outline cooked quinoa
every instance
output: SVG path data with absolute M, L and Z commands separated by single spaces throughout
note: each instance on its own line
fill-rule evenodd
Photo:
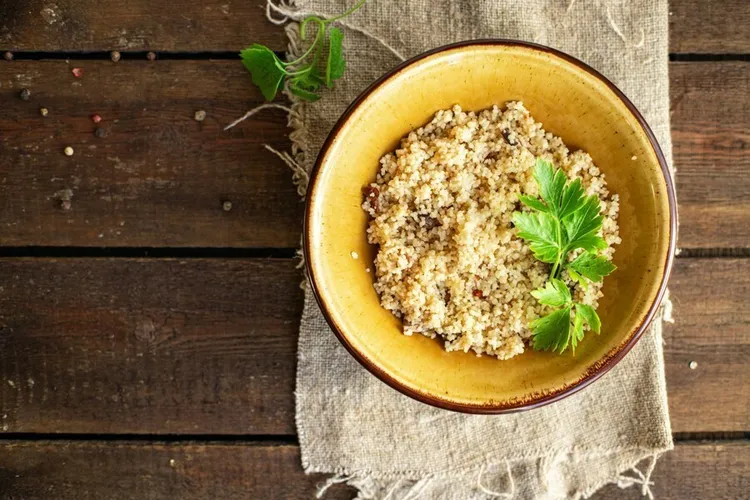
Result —
M 488 354 L 506 360 L 524 351 L 524 340 L 532 336 L 527 324 L 547 312 L 529 293 L 544 284 L 550 272 L 549 265 L 536 260 L 525 242 L 518 237 L 511 221 L 513 212 L 522 209 L 518 194 L 538 195 L 538 187 L 533 177 L 533 168 L 538 157 L 546 159 L 565 172 L 569 179 L 580 178 L 587 194 L 599 196 L 603 217 L 602 235 L 609 246 L 603 253 L 611 258 L 614 251 L 611 245 L 620 243 L 617 224 L 618 196 L 608 192 L 605 179 L 588 154 L 582 151 L 570 152 L 561 139 L 544 130 L 541 123 L 535 121 L 521 102 L 508 102 L 504 111 L 497 106 L 478 112 L 464 112 L 460 106 L 437 112 L 431 122 L 402 138 L 399 149 L 384 156 L 375 182 L 364 188 L 364 208 L 372 218 L 367 233 L 369 242 L 379 247 L 375 261 L 375 287 L 383 307 L 402 319 L 406 336 L 416 333 L 444 340 L 445 350 Z M 563 279 L 572 287 L 574 300 L 596 307 L 603 283 L 590 283 L 587 290 L 573 284 L 564 272 Z

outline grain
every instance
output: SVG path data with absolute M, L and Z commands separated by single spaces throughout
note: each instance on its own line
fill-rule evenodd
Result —
M 531 333 L 527 324 L 549 311 L 530 295 L 531 291 L 542 286 L 549 276 L 549 266 L 535 259 L 525 242 L 518 237 L 511 221 L 513 212 L 521 209 L 518 194 L 538 195 L 538 187 L 533 177 L 533 169 L 537 158 L 544 158 L 563 170 L 569 178 L 580 178 L 587 195 L 598 195 L 604 217 L 602 236 L 610 247 L 603 253 L 610 258 L 614 251 L 610 246 L 620 242 L 616 219 L 619 207 L 617 194 L 610 196 L 603 175 L 586 152 L 570 152 L 561 139 L 545 131 L 520 102 L 510 102 L 504 111 L 497 106 L 477 113 L 463 111 L 460 106 L 437 112 L 431 122 L 406 136 L 397 151 L 383 156 L 376 182 L 364 189 L 363 207 L 372 217 L 368 230 L 368 242 L 377 246 L 375 287 L 383 307 L 402 319 L 406 336 L 416 333 L 444 340 L 446 350 L 488 354 L 505 360 L 523 352 Z M 572 288 L 574 300 L 596 307 L 602 284 L 594 282 L 585 291 L 574 285 L 564 271 L 562 276 Z

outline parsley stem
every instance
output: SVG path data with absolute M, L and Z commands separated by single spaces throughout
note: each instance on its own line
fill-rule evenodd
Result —
M 329 24 L 343 18 L 348 16 L 358 10 L 364 4 L 366 0 L 361 0 L 351 8 L 343 13 L 339 15 L 324 21 L 327 24 Z
M 300 28 L 301 34 L 304 34 L 304 29 L 305 23 L 311 20 L 318 24 L 318 29 L 316 33 L 315 37 L 309 48 L 298 58 L 296 60 L 284 63 L 285 66 L 292 66 L 298 64 L 307 58 L 314 49 L 318 46 L 325 31 L 325 25 L 324 21 L 319 18 L 315 17 L 311 17 L 304 20 Z

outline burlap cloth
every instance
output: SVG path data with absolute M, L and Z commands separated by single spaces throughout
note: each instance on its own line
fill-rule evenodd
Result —
M 325 322 L 312 295 L 307 288 L 299 338 L 296 398 L 296 416 L 304 470 L 309 473 L 329 473 L 334 475 L 323 487 L 336 482 L 347 482 L 360 490 L 357 498 L 397 500 L 510 498 L 529 499 L 586 498 L 606 483 L 637 487 L 650 497 L 649 480 L 658 454 L 673 448 L 666 397 L 662 343 L 663 307 L 649 330 L 621 363 L 590 387 L 559 402 L 532 411 L 502 416 L 470 416 L 432 408 L 402 395 L 373 377 L 344 350 Z M 671 164 L 668 100 L 668 0 L 591 1 L 587 0 L 407 0 L 369 0 L 361 10 L 344 20 L 346 73 L 336 88 L 314 103 L 294 102 L 290 115 L 294 147 L 292 158 L 299 166 L 295 178 L 303 195 L 307 174 L 328 132 L 351 101 L 373 81 L 405 58 L 450 42 L 480 38 L 511 38 L 536 42 L 557 48 L 590 64 L 618 85 L 645 115 Z M 292 55 L 301 49 L 295 21 L 313 13 L 327 17 L 345 11 L 355 0 L 298 0 L 293 4 L 269 4 L 269 17 L 279 23 L 286 21 Z

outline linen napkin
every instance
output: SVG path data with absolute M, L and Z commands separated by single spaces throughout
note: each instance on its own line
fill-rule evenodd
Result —
M 319 488 L 321 497 L 329 485 L 343 481 L 357 488 L 360 499 L 412 500 L 416 498 L 456 500 L 494 498 L 544 499 L 587 498 L 608 482 L 623 487 L 635 485 L 650 497 L 651 473 L 658 455 L 672 447 L 665 386 L 662 341 L 663 306 L 644 337 L 615 368 L 589 387 L 561 401 L 529 412 L 497 416 L 464 415 L 430 407 L 402 395 L 373 377 L 344 350 L 323 319 L 309 287 L 305 287 L 305 305 L 299 334 L 296 400 L 296 416 L 303 466 L 307 473 L 329 473 L 333 477 Z M 291 118 L 293 149 L 288 161 L 296 169 L 295 180 L 303 195 L 307 176 L 326 135 L 350 102 L 368 85 L 403 59 L 451 42 L 481 38 L 512 38 L 545 44 L 575 56 L 602 72 L 624 91 L 646 117 L 671 165 L 668 100 L 668 0 L 528 0 L 523 2 L 507 0 L 370 0 L 356 13 L 342 21 L 347 71 L 335 88 L 314 104 L 292 99 Z M 268 18 L 278 24 L 287 23 L 290 58 L 302 51 L 297 22 L 311 13 L 329 18 L 350 8 L 354 0 L 300 0 L 278 3 L 268 1 Z

